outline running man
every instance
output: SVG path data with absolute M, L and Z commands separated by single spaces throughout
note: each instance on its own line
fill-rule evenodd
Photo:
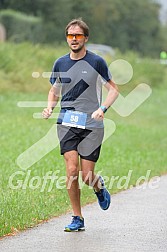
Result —
M 68 45 L 70 49 L 70 53 L 61 57 L 55 61 L 50 79 L 52 86 L 48 95 L 48 106 L 43 111 L 43 118 L 48 119 L 51 115 L 58 101 L 61 93 L 61 108 L 57 124 L 57 130 L 60 143 L 61 155 L 63 155 L 65 160 L 67 180 L 66 185 L 73 211 L 73 218 L 71 223 L 65 227 L 64 231 L 78 231 L 85 230 L 84 219 L 82 215 L 80 199 L 80 191 L 78 179 L 80 169 L 84 183 L 92 187 L 98 199 L 98 203 L 103 210 L 107 210 L 110 205 L 110 195 L 105 187 L 103 178 L 94 174 L 95 164 L 99 158 L 101 145 L 104 133 L 104 127 L 103 122 L 104 114 L 118 96 L 118 89 L 111 79 L 106 62 L 99 56 L 87 50 L 85 45 L 88 40 L 89 34 L 89 29 L 86 23 L 81 19 L 73 19 L 66 27 L 65 32 Z M 103 85 L 108 91 L 105 101 L 102 104 L 102 89 Z

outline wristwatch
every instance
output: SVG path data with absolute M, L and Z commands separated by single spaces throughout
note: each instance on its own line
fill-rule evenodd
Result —
M 105 106 L 100 106 L 100 107 L 104 114 L 107 110 L 107 108 Z

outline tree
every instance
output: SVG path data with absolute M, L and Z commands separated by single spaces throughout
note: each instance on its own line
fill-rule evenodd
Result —
M 162 31 L 162 26 L 159 19 L 159 15 L 160 5 L 153 0 L 100 0 L 31 0 L 26 0 L 22 1 L 14 0 L 0 0 L 0 5 L 1 9 L 5 9 L 9 8 L 33 15 L 40 16 L 42 20 L 43 32 L 44 35 L 41 41 L 39 37 L 40 42 L 54 43 L 55 41 L 60 42 L 64 41 L 64 30 L 67 23 L 73 18 L 82 17 L 87 22 L 90 27 L 90 41 L 94 43 L 101 43 L 109 45 L 113 47 L 118 47 L 121 51 L 130 50 L 134 50 L 139 52 L 144 55 L 151 55 L 153 56 L 158 55 L 162 47 L 166 42 L 166 36 Z
M 149 0 L 139 0 L 141 1 L 133 0 L 106 0 L 103 6 L 103 8 L 99 8 L 99 16 L 94 20 L 101 20 L 97 23 L 96 36 L 97 43 L 103 35 L 103 42 L 114 47 L 118 47 L 123 51 L 130 49 L 137 51 L 143 54 L 152 54 L 157 53 L 159 43 L 160 27 L 161 27 L 159 19 L 159 7 L 160 6 Z M 102 4 L 102 0 L 98 2 Z
M 28 14 L 38 16 L 40 15 L 40 8 L 41 0 L 26 0 L 22 1 L 14 0 L 0 0 L 0 9 L 11 9 L 22 12 Z

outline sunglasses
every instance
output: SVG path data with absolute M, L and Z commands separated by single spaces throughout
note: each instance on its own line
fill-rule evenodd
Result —
M 66 37 L 71 40 L 75 37 L 75 39 L 78 39 L 76 40 L 84 38 L 86 36 L 83 34 L 67 34 Z

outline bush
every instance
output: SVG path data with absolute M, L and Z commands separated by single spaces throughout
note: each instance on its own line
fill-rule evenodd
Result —
M 20 12 L 15 11 L 11 10 L 4 10 L 0 11 L 0 22 L 5 26 L 7 34 L 7 40 L 14 42 L 17 42 L 30 41 L 34 43 L 39 42 L 39 40 L 42 40 L 43 36 L 41 19 L 39 17 L 29 16 Z
M 167 70 L 167 65 L 164 65 L 160 64 L 160 60 L 158 59 L 146 58 L 147 57 L 140 58 L 139 54 L 136 53 L 131 51 L 127 51 L 125 54 L 121 54 L 118 50 L 116 53 L 115 59 L 112 60 L 122 59 L 126 61 L 131 64 L 133 71 L 133 75 L 131 80 L 127 83 L 129 85 L 120 85 L 119 88 L 122 91 L 124 91 L 128 93 L 133 89 L 139 84 L 144 83 L 148 84 L 151 88 L 160 88 L 166 86 Z M 117 70 L 120 71 L 120 73 L 125 72 L 121 68 Z
M 55 48 L 48 45 L 34 44 L 28 42 L 20 43 L 11 43 L 7 42 L 5 43 L 1 43 L 0 46 L 0 92 L 7 91 L 34 92 L 38 91 L 43 92 L 47 92 L 50 86 L 48 79 L 42 77 L 42 73 L 51 71 L 54 61 L 59 57 L 64 54 L 68 53 L 68 47 L 55 45 Z M 39 72 L 40 76 L 39 78 L 33 78 L 32 75 L 33 72 Z

